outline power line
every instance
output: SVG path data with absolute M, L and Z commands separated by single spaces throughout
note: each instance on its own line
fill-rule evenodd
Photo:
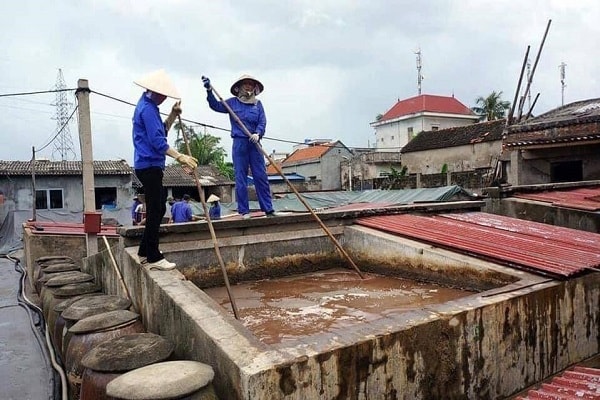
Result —
M 40 94 L 53 93 L 70 91 L 74 91 L 77 89 L 70 89 L 64 88 L 66 89 L 50 90 L 45 91 L 25 92 L 12 93 L 4 94 L 0 94 L 0 97 L 9 97 L 18 96 L 31 95 Z
M 77 89 L 56 89 L 54 90 L 10 93 L 6 94 L 0 94 L 0 97 L 20 96 L 41 94 L 48 93 L 55 93 L 71 91 L 75 91 Z M 182 121 L 203 127 L 228 132 L 232 131 L 229 129 L 220 127 L 192 120 L 184 118 L 182 118 Z M 92 90 L 90 92 L 109 99 L 134 107 L 137 105 L 110 95 Z M 40 149 L 35 151 L 40 151 L 46 148 L 63 130 L 73 116 L 78 107 L 77 105 L 67 120 L 49 142 Z M 305 142 L 279 139 L 265 135 L 263 139 L 275 142 L 285 143 L 299 145 L 305 144 Z M 347 148 L 355 150 L 373 150 L 371 147 L 350 147 L 346 146 Z M 402 147 L 387 147 L 378 149 L 382 150 L 398 150 Z M 336 147 L 336 145 L 324 144 L 319 144 L 323 146 Z M 114 117 L 123 118 L 129 118 L 127 117 L 113 115 Z M 160 113 L 163 115 L 168 115 L 165 113 Z M 103 114 L 109 116 L 111 114 Z
M 191 120 L 183 118 L 181 118 L 182 120 L 183 121 L 194 124 L 200 126 L 223 131 L 229 132 L 232 130 L 224 128 L 211 125 Z M 89 92 L 91 92 L 118 102 L 120 102 L 134 107 L 137 105 L 135 104 L 127 101 L 102 93 L 92 90 Z M 163 113 L 160 114 L 164 115 L 168 115 L 169 114 Z
M 43 150 L 47 147 L 61 134 L 62 130 L 66 127 L 78 108 L 78 104 L 73 110 L 73 111 L 64 124 L 49 142 L 40 148 L 35 151 L 39 152 Z

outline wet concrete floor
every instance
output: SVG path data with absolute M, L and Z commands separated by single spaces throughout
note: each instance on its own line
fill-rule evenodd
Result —
M 239 312 L 240 321 L 262 341 L 268 344 L 282 343 L 326 333 L 333 334 L 349 326 L 370 322 L 385 317 L 468 296 L 473 292 L 442 287 L 438 285 L 393 277 L 366 273 L 365 279 L 361 279 L 356 272 L 340 269 L 331 269 L 322 271 L 280 278 L 256 281 L 231 286 L 233 296 Z M 232 310 L 225 286 L 203 290 L 227 310 Z
M 36 335 L 26 308 L 19 305 L 18 299 L 19 283 L 22 275 L 15 269 L 15 262 L 4 258 L 0 258 L 0 385 L 1 391 L 0 398 L 8 400 L 37 400 L 53 398 L 52 369 L 41 346 L 45 346 L 45 342 L 41 343 L 36 339 Z

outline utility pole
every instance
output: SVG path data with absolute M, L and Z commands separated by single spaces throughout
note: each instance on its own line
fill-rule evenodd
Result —
M 564 94 L 566 85 L 565 82 L 565 77 L 566 65 L 563 61 L 559 66 L 560 73 L 561 91 L 561 106 L 565 105 L 564 104 Z
M 423 77 L 421 73 L 422 65 L 421 50 L 419 47 L 415 53 L 417 55 L 416 59 L 417 71 L 418 75 L 417 77 L 418 95 L 421 95 L 422 91 L 422 83 Z
M 96 212 L 95 205 L 94 177 L 93 160 L 89 95 L 90 92 L 88 80 L 79 78 L 76 93 L 78 104 L 79 128 L 79 137 L 81 150 L 83 183 L 84 221 L 84 230 L 86 234 L 87 257 L 98 253 L 97 233 L 99 233 L 99 229 L 88 229 L 88 221 L 99 217 Z
M 66 86 L 61 68 L 59 69 L 55 86 L 56 93 L 55 104 L 56 110 L 57 132 L 61 131 L 60 133 L 54 142 L 54 149 L 52 155 L 54 160 L 56 154 L 60 160 L 65 161 L 69 159 L 73 160 L 76 158 L 76 154 L 73 149 L 73 143 L 69 126 L 69 117 L 70 107 L 73 105 L 67 99 L 67 95 L 65 91 Z

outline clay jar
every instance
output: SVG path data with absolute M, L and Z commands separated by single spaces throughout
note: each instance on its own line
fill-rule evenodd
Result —
M 65 355 L 72 334 L 69 330 L 75 323 L 84 318 L 110 311 L 121 310 L 126 310 L 132 305 L 130 300 L 119 296 L 111 295 L 102 295 L 100 296 L 92 296 L 86 297 L 72 304 L 63 311 L 61 315 L 65 322 L 62 339 L 62 354 Z
M 83 358 L 81 363 L 85 367 L 83 375 L 80 396 L 80 400 L 103 400 L 114 399 L 106 394 L 106 387 L 109 382 L 129 371 L 155 363 L 167 360 L 172 354 L 174 347 L 173 343 L 158 335 L 151 333 L 140 333 L 122 336 L 114 340 L 101 343 L 92 348 Z
M 54 328 L 59 312 L 55 311 L 55 306 L 64 301 L 71 298 L 78 298 L 83 295 L 100 292 L 101 287 L 93 282 L 84 282 L 82 283 L 70 284 L 59 287 L 53 290 L 53 295 L 47 302 L 42 304 L 50 337 L 55 345 Z
M 107 394 L 111 398 L 123 400 L 153 399 L 158 400 L 182 399 L 189 400 L 217 400 L 212 384 L 214 373 L 210 366 L 194 361 L 167 361 L 146 366 L 129 372 L 109 382 L 107 386 Z
M 61 273 L 71 272 L 80 270 L 80 267 L 73 263 L 61 263 L 48 266 L 40 271 L 34 285 L 37 293 L 41 296 L 44 289 L 45 283 L 51 278 L 57 276 Z
M 53 342 L 56 354 L 58 354 L 61 359 L 63 355 L 62 350 L 62 339 L 64 334 L 64 330 L 66 323 L 65 319 L 61 317 L 62 312 L 72 304 L 80 300 L 85 297 L 91 296 L 104 295 L 103 293 L 90 293 L 70 298 L 69 298 L 57 304 L 53 308 L 53 312 L 49 314 L 49 316 L 56 315 L 56 319 L 52 325 L 48 324 L 48 328 Z
M 40 278 L 41 270 L 53 264 L 60 263 L 74 263 L 73 259 L 68 256 L 43 256 L 38 258 L 34 261 L 33 268 L 31 275 L 32 281 L 30 282 L 34 283 Z
M 50 279 L 45 282 L 40 294 L 40 300 L 44 317 L 47 319 L 52 306 L 57 303 L 54 300 L 57 290 L 65 286 L 87 282 L 93 282 L 94 278 L 92 275 L 78 271 L 70 271 L 66 272 L 63 272 L 50 275 Z
M 111 341 L 123 335 L 144 332 L 144 327 L 137 314 L 126 310 L 116 310 L 94 315 L 84 318 L 75 323 L 69 330 L 72 334 L 64 355 L 65 371 L 67 375 L 71 397 L 75 399 L 79 399 L 83 370 L 81 360 L 89 350 L 98 344 L 107 341 Z

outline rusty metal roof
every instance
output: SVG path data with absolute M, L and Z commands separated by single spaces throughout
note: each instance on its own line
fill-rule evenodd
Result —
M 587 188 L 582 188 L 531 193 L 515 193 L 512 197 L 551 203 L 555 206 L 564 207 L 589 211 L 595 211 L 600 210 L 600 187 L 585 187 Z
M 84 229 L 84 223 L 57 222 L 39 221 L 27 222 L 27 226 L 31 228 L 31 232 L 35 234 L 46 235 L 81 235 L 85 234 Z M 117 227 L 109 225 L 101 225 L 101 231 L 97 234 L 110 237 L 117 237 L 119 236 L 116 231 Z
M 509 266 L 556 278 L 565 278 L 582 272 L 589 269 L 597 269 L 600 264 L 600 235 L 593 233 L 490 214 L 479 212 L 419 215 L 408 214 L 359 218 L 357 224 L 423 241 Z
M 538 388 L 529 390 L 525 396 L 518 396 L 515 400 L 540 399 L 562 400 L 571 399 L 600 399 L 600 369 L 576 366 L 546 383 L 542 383 Z

